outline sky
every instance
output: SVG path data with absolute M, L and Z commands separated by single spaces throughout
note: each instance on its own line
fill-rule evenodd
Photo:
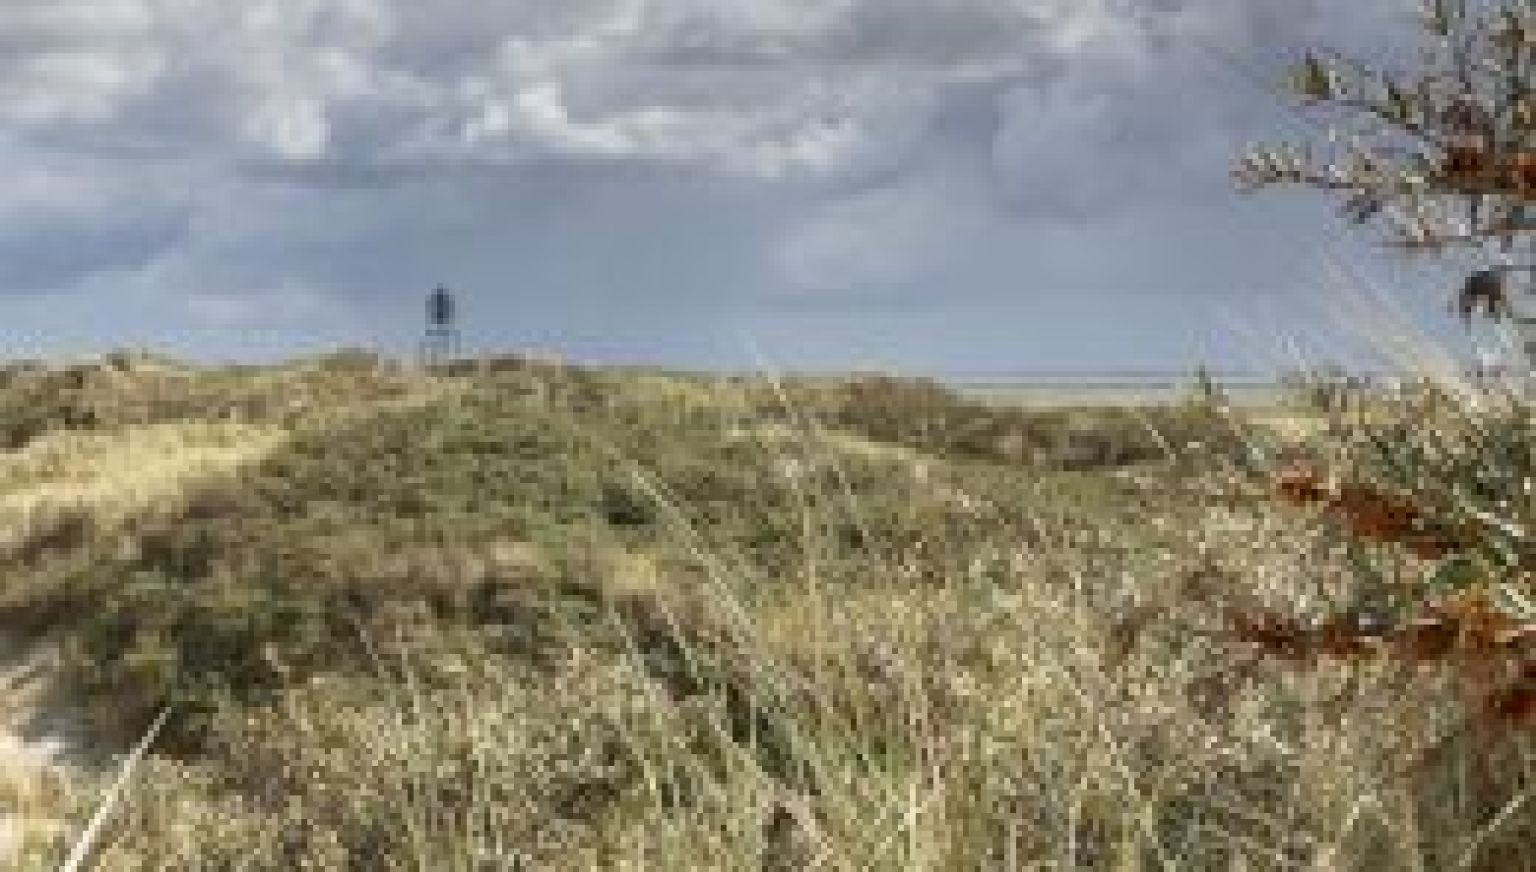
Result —
M 81 354 L 134 345 L 206 360 L 264 360 L 350 344 L 406 354 L 423 328 L 425 293 L 441 282 L 458 293 L 467 348 L 688 368 L 882 369 L 931 374 L 1184 369 L 1200 361 L 1243 371 L 1356 352 L 1368 318 L 1339 304 L 1365 289 L 1410 322 L 1455 339 L 1442 303 L 1453 276 L 1441 265 L 1393 260 L 1337 220 L 1331 201 L 1307 191 L 1238 195 L 1227 174 L 1244 143 L 1293 137 L 1296 118 L 1265 88 L 1308 45 L 1377 52 L 1411 32 L 1412 0 L 231 0 L 3 0 L 0 33 L 0 335 L 7 357 Z

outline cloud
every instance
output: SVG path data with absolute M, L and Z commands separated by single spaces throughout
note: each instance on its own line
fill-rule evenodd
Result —
M 33 293 L 59 290 L 99 272 L 140 268 L 183 238 L 190 218 L 188 201 L 175 193 L 144 183 L 155 174 L 148 171 L 139 178 L 101 175 L 95 162 L 13 148 L 0 148 L 0 166 L 8 167 L 6 195 L 0 199 L 0 288 Z
M 230 158 L 267 156 L 301 162 L 339 155 L 356 161 L 514 161 L 553 156 L 677 161 L 769 176 L 848 169 L 923 125 L 949 86 L 1018 76 L 1050 29 L 1029 4 L 999 0 L 916 2 L 912 0 L 761 0 L 726 2 L 614 0 L 494 6 L 463 0 L 444 0 L 426 7 L 397 0 L 260 0 L 234 6 L 217 0 L 20 0 L 13 38 L 0 45 L 0 116 L 33 135 L 63 126 L 110 128 L 113 137 L 184 149 L 221 150 Z
M 161 247 L 198 246 L 159 205 L 166 179 L 180 174 L 188 190 L 181 205 L 206 222 L 229 212 L 219 197 L 237 191 L 261 209 L 260 184 L 281 184 L 322 197 L 326 188 L 388 185 L 423 177 L 468 178 L 476 167 L 639 163 L 772 181 L 861 179 L 897 168 L 922 142 L 952 87 L 1013 77 L 1030 64 L 1027 48 L 1043 25 L 1018 2 L 773 1 L 629 0 L 494 4 L 449 0 L 428 6 L 396 0 L 258 0 L 232 6 L 222 0 L 16 0 L 0 41 L 0 123 L 17 144 L 7 164 L 24 175 L 38 153 L 73 155 L 112 192 L 62 205 L 22 201 L 0 219 L 0 245 L 15 256 L 0 281 L 10 288 L 64 285 L 97 269 L 149 262 Z M 304 221 L 286 230 L 288 244 L 304 250 Z M 153 180 L 143 177 L 146 162 L 167 169 Z
M 227 159 L 381 164 L 515 162 L 551 157 L 666 161 L 766 176 L 851 170 L 913 146 L 958 88 L 1019 85 L 1005 114 L 1026 123 L 1073 122 L 1075 95 L 1106 98 L 1105 114 L 1133 107 L 1146 88 L 1184 88 L 1196 83 L 1187 63 L 1172 68 L 1176 81 L 1153 82 L 1170 40 L 1192 38 L 1242 49 L 1309 32 L 1319 17 L 1315 3 L 1134 0 L 567 0 L 561 3 L 486 4 L 480 0 L 260 0 L 232 5 L 222 0 L 13 0 L 0 44 L 0 118 L 25 137 L 74 131 L 83 142 L 104 131 L 111 139 Z M 1205 85 L 1197 95 L 1233 103 L 1233 89 Z
M 665 317 L 697 336 L 761 305 L 793 307 L 799 293 L 894 305 L 939 286 L 956 307 L 1016 294 L 1095 293 L 1104 302 L 1148 288 L 1215 287 L 1262 263 L 1258 285 L 1289 288 L 1299 280 L 1285 257 L 1233 254 L 1259 236 L 1227 219 L 1226 158 L 1242 141 L 1277 130 L 1281 114 L 1207 48 L 1254 58 L 1261 76 L 1274 73 L 1278 45 L 1376 45 L 1395 0 L 1329 6 L 1313 0 L 566 0 L 247 0 L 10 0 L 0 30 L 0 166 L 16 189 L 0 207 L 0 293 L 113 295 L 224 329 L 283 320 L 384 330 L 384 317 L 416 318 L 416 291 L 443 278 L 486 287 L 535 285 L 543 296 L 494 306 L 522 329 L 588 337 L 624 325 L 666 354 Z M 1178 250 L 1203 240 L 1219 249 L 1198 269 Z M 1136 257 L 1104 257 L 1107 245 Z

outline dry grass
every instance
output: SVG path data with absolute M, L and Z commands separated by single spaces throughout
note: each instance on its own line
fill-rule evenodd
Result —
M 199 743 L 150 762 L 96 862 L 99 869 L 993 869 L 1232 870 L 1518 869 L 1534 867 L 1531 738 L 1519 733 L 1471 733 L 1451 676 L 1370 659 L 1300 671 L 1247 659 L 1222 629 L 1223 610 L 1234 605 L 1321 616 L 1374 592 L 1381 576 L 1424 578 L 1426 568 L 1384 544 L 1352 548 L 1322 518 L 1259 498 L 1239 466 L 1167 463 L 1074 472 L 945 456 L 844 431 L 808 405 L 755 419 L 743 391 L 656 376 L 604 384 L 542 373 L 538 390 L 513 380 L 513 402 L 479 383 L 454 402 L 401 422 L 363 417 L 267 453 L 293 494 L 320 493 L 332 508 L 320 530 L 285 532 L 319 563 L 297 562 L 286 597 L 354 578 L 393 597 L 352 630 L 369 667 L 296 670 L 270 693 L 226 700 L 203 725 Z M 432 498 L 540 501 L 563 519 L 544 530 L 516 517 L 479 539 L 381 526 L 341 501 L 372 457 L 361 441 L 393 446 L 399 475 L 418 476 Z M 455 591 L 481 606 L 446 612 L 397 592 Z M 471 495 L 458 494 L 459 467 L 411 466 L 418 454 L 465 464 Z M 1321 451 L 1345 431 L 1327 427 L 1290 438 Z M 66 792 L 77 820 L 90 805 L 90 778 Z M 517 451 L 512 488 L 485 461 Z M 1158 617 L 1131 638 L 1117 631 L 1138 610 Z M 1269 457 L 1280 445 L 1259 429 L 1250 434 L 1257 457 Z M 646 505 L 612 506 L 615 480 Z M 48 469 L 46 441 L 26 469 Z
M 91 536 L 117 536 L 130 520 L 155 511 L 163 512 L 183 494 L 189 483 L 227 473 L 241 464 L 255 461 L 281 444 L 283 433 L 279 428 L 208 422 L 154 425 L 115 432 L 53 432 L 0 461 L 0 529 L 5 530 L 4 552 L 14 559 L 28 560 L 28 553 L 38 542 L 59 534 L 75 518 L 90 518 Z M 59 768 L 73 737 L 61 722 L 69 720 L 69 712 L 50 711 L 50 683 L 56 672 L 47 644 L 5 633 L 8 650 L 2 654 L 10 666 L 0 677 L 0 840 L 0 858 L 20 857 L 29 844 L 57 842 L 64 828 L 59 818 L 66 810 L 59 784 L 66 774 Z
M 294 432 L 280 420 L 252 421 L 194 419 L 143 422 L 100 429 L 46 429 L 19 450 L 0 454 L 0 551 L 15 563 L 31 564 L 54 552 L 92 542 L 130 541 L 136 527 L 150 519 L 173 517 L 183 509 L 187 495 L 210 482 L 220 481 L 282 449 Z M 69 789 L 82 749 L 78 712 L 60 704 L 58 682 L 61 672 L 58 647 L 26 626 L 0 629 L 0 781 L 0 861 L 19 863 L 52 853 L 68 828 L 63 819 L 77 800 Z M 376 399 L 362 395 L 329 404 L 322 414 L 328 418 L 373 414 L 385 409 L 417 406 L 452 393 L 454 384 L 426 383 L 403 395 Z M 262 374 L 253 378 L 253 394 L 282 390 L 293 382 L 280 374 Z M 27 597 L 24 575 L 16 574 L 0 590 L 0 602 Z M 144 385 L 128 382 L 108 398 L 126 406 Z M 157 400 L 176 393 L 161 384 L 153 392 Z M 187 372 L 177 370 L 173 377 L 187 383 Z

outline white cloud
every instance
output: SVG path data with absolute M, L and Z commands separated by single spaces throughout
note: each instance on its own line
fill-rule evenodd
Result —
M 323 157 L 330 142 L 330 128 L 322 104 L 313 99 L 295 98 L 286 100 L 274 99 L 253 108 L 241 129 L 247 139 L 283 158 L 299 160 Z
M 505 160 L 539 156 L 655 158 L 765 175 L 854 167 L 892 127 L 920 127 L 946 86 L 1008 77 L 1025 65 L 1042 25 L 1023 2 L 879 0 L 595 0 L 559 4 L 444 1 L 427 5 L 384 0 L 21 0 L 0 65 L 0 114 L 34 133 L 68 121 L 131 128 L 174 112 L 213 120 L 196 131 L 205 141 L 179 145 L 229 150 L 230 159 L 245 156 L 242 148 L 299 161 L 338 154 L 343 159 Z M 389 124 L 367 124 L 369 114 L 387 117 Z
M 331 295 L 342 302 L 474 260 L 481 276 L 520 275 L 521 263 L 496 264 L 504 240 L 534 238 L 561 251 L 540 260 L 551 301 L 566 290 L 624 284 L 630 277 L 592 254 L 600 250 L 649 272 L 648 294 L 700 297 L 793 290 L 875 291 L 966 274 L 979 285 L 1027 285 L 1030 271 L 1078 261 L 1097 235 L 1131 233 L 1113 219 L 1137 200 L 1184 196 L 1198 178 L 1205 197 L 1222 196 L 1226 142 L 1251 136 L 1261 100 L 1188 41 L 1194 37 L 1243 53 L 1288 35 L 1336 42 L 1316 0 L 380 0 L 8 0 L 0 21 L 0 165 L 11 191 L 0 205 L 0 291 L 78 288 L 83 295 L 155 283 L 161 306 L 179 298 L 221 326 L 258 318 L 272 300 Z M 1097 284 L 1152 282 L 1132 265 L 1096 263 Z M 1391 0 L 1377 0 L 1340 14 L 1355 29 Z M 340 322 L 347 305 L 310 312 Z M 617 178 L 611 201 L 589 193 Z M 586 196 L 601 207 L 566 208 Z M 586 318 L 620 317 L 595 306 Z M 641 251 L 640 237 L 666 249 Z
M 27 134 L 53 133 L 62 125 L 96 125 L 124 137 L 234 159 L 264 156 L 291 160 L 501 162 L 541 157 L 658 159 L 771 177 L 858 169 L 911 146 L 954 88 L 1146 76 L 1151 58 L 1146 28 L 1124 10 L 1138 0 L 565 0 L 561 2 L 439 0 L 10 0 L 0 32 L 0 116 Z M 1250 43 L 1282 6 L 1304 25 L 1314 15 L 1292 3 L 1227 4 L 1206 0 L 1154 13 L 1164 30 L 1215 40 L 1233 34 Z

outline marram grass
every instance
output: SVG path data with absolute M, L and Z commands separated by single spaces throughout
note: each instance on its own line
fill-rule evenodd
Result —
M 167 700 L 177 713 L 101 831 L 90 869 L 891 869 L 1321 870 L 1533 868 L 1532 747 L 1526 733 L 1469 741 L 1456 689 L 1444 675 L 1365 660 L 1298 671 L 1262 662 L 1240 673 L 1220 618 L 1234 602 L 1317 616 L 1427 571 L 1388 543 L 1357 548 L 1323 518 L 1273 501 L 1254 478 L 1284 451 L 1270 431 L 1212 407 L 1068 419 L 1008 409 L 958 442 L 937 437 L 937 421 L 981 421 L 988 411 L 933 390 L 886 382 L 855 390 L 513 366 L 447 379 L 398 376 L 400 394 L 434 391 L 423 403 L 336 414 L 255 414 L 241 425 L 284 429 L 268 452 L 200 478 L 175 508 L 125 514 L 123 548 L 96 541 L 95 525 L 12 571 L 0 619 L 29 617 L 37 640 L 63 651 L 58 681 L 110 716 L 92 718 L 102 747 L 126 748 Z M 1310 450 L 1407 490 L 1470 469 L 1457 445 L 1494 453 L 1504 474 L 1476 482 L 1477 511 L 1529 511 L 1529 470 L 1485 407 L 1441 407 L 1463 434 L 1452 440 L 1401 429 L 1389 404 L 1359 429 L 1307 427 Z M 114 770 L 78 766 L 48 812 L 80 832 Z M 65 835 L 38 833 L 25 869 L 53 869 L 74 847 Z M 1364 450 L 1385 432 L 1415 459 L 1411 468 Z M 1137 611 L 1158 616 L 1130 640 L 1116 631 Z M 901 430 L 903 401 L 932 425 Z M 1518 575 L 1490 580 L 1522 596 Z

